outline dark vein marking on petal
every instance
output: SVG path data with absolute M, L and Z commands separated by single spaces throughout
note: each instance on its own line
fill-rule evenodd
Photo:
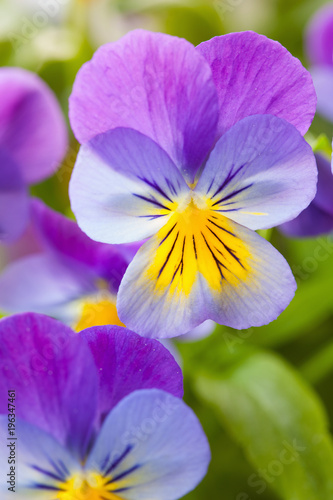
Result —
M 123 461 L 130 452 L 134 446 L 128 445 L 126 449 L 124 451 L 115 461 L 110 464 L 106 470 L 104 470 L 107 465 L 108 462 L 107 461 L 102 469 L 102 471 L 104 475 L 108 475 Z
M 141 195 L 134 193 L 133 194 L 134 196 L 141 199 L 158 207 L 169 211 L 170 209 L 164 205 L 160 203 L 155 199 L 151 199 Z
M 211 199 L 213 198 L 223 190 L 234 178 L 240 171 L 244 168 L 245 164 L 242 164 L 233 174 L 233 170 L 234 166 L 233 164 L 225 180 L 224 181 L 218 188 L 212 196 Z M 209 190 L 207 193 L 208 194 Z
M 171 249 L 168 254 L 166 259 L 158 274 L 158 278 L 160 277 L 167 263 L 168 262 L 171 255 L 174 250 L 175 246 L 179 236 L 179 230 L 175 239 Z
M 159 193 L 165 198 L 169 201 L 171 202 L 173 201 L 163 190 L 157 183 L 153 181 L 149 181 L 149 180 L 143 177 L 138 177 L 139 179 L 154 189 Z
M 220 199 L 213 203 L 212 207 L 222 203 L 225 201 L 229 200 L 231 198 L 248 189 L 253 186 L 253 183 L 250 184 L 239 189 L 229 194 L 224 197 L 220 198 Z
M 170 230 L 169 230 L 167 234 L 159 244 L 159 246 L 166 240 L 174 229 L 176 227 L 177 223 L 176 222 Z
M 224 277 L 221 267 L 221 266 L 226 269 L 228 270 L 228 268 L 217 258 L 207 241 L 203 233 L 201 231 L 201 234 L 204 240 L 206 245 L 210 252 L 214 260 L 219 271 L 220 275 L 222 279 L 225 279 L 225 275 Z

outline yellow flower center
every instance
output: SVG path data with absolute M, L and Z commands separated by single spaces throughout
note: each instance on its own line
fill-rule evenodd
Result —
M 61 500 L 123 500 L 111 490 L 117 489 L 116 484 L 107 484 L 108 480 L 104 478 L 100 475 L 95 473 L 89 473 L 85 475 L 79 474 L 72 477 L 65 482 L 59 485 L 59 491 L 54 499 Z
M 125 326 L 119 319 L 116 306 L 116 299 L 104 291 L 102 295 L 99 294 L 94 297 L 89 297 L 81 302 L 81 309 L 80 316 L 77 322 L 74 326 L 74 330 L 78 332 L 84 329 L 95 326 L 106 325 L 112 325 Z
M 224 282 L 237 286 L 248 278 L 250 269 L 248 263 L 252 256 L 247 246 L 235 233 L 235 224 L 217 211 L 211 200 L 202 198 L 195 193 L 191 192 L 189 197 L 173 208 L 173 214 L 166 225 L 160 229 L 157 235 L 157 251 L 153 260 L 147 271 L 147 277 L 156 282 L 156 292 L 163 294 L 168 287 L 170 295 L 182 293 L 189 295 L 199 273 L 204 277 L 212 290 L 221 291 Z

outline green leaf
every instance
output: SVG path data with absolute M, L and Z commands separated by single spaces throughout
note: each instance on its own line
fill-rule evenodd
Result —
M 316 500 L 333 498 L 333 448 L 332 441 L 327 429 L 327 418 L 320 401 L 312 390 L 294 370 L 274 355 L 265 353 L 255 353 L 232 367 L 219 378 L 200 376 L 196 382 L 196 389 L 201 397 L 215 406 L 226 428 L 237 443 L 241 445 L 247 458 L 257 472 L 248 477 L 248 485 L 253 488 L 253 494 L 260 494 L 271 487 L 283 500 Z M 247 500 L 246 496 L 240 496 L 238 500 Z

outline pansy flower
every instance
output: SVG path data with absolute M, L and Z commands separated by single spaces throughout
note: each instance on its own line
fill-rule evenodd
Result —
M 289 303 L 295 292 L 296 284 L 288 265 L 282 256 L 253 230 L 271 227 L 295 218 L 310 202 L 315 195 L 317 172 L 312 150 L 302 137 L 309 127 L 315 111 L 316 99 L 310 75 L 290 53 L 278 43 L 251 32 L 239 33 L 218 37 L 195 47 L 183 39 L 139 30 L 130 33 L 117 42 L 105 45 L 79 71 L 70 101 L 70 118 L 75 135 L 82 144 L 70 184 L 70 198 L 79 226 L 93 239 L 107 243 L 124 243 L 150 238 L 140 248 L 127 270 L 120 286 L 117 305 L 120 320 L 143 336 L 171 337 L 187 332 L 207 319 L 239 329 L 265 324 L 275 319 Z
M 305 47 L 311 66 L 311 72 L 318 99 L 317 110 L 320 114 L 333 123 L 333 3 L 329 3 L 321 8 L 313 17 L 310 21 L 306 31 L 305 42 Z
M 0 380 L 1 394 L 0 419 L 2 437 L 8 434 L 8 404 L 6 394 L 14 395 L 15 416 L 7 444 L 14 443 L 17 447 L 15 490 L 17 499 L 70 500 L 135 500 L 146 499 L 171 500 L 180 498 L 197 485 L 205 475 L 210 458 L 210 452 L 206 437 L 195 415 L 182 401 L 182 378 L 181 371 L 171 355 L 157 340 L 145 339 L 122 327 L 94 327 L 77 334 L 61 323 L 45 316 L 29 313 L 0 320 L 1 375 Z M 3 444 L 0 452 L 1 470 L 7 472 L 9 448 Z M 9 482 L 1 481 L 1 499 L 7 500 L 13 497 Z
M 313 237 L 322 234 L 333 232 L 333 177 L 330 162 L 324 154 L 318 152 L 315 154 L 318 171 L 318 184 L 316 196 L 307 208 L 295 219 L 286 223 L 279 227 L 282 232 L 288 236 L 293 237 Z
M 29 246 L 33 248 L 32 252 L 9 263 L 0 276 L 0 309 L 7 313 L 32 312 L 47 314 L 63 321 L 78 331 L 91 326 L 110 324 L 124 326 L 118 318 L 116 306 L 116 296 L 119 285 L 127 267 L 139 245 L 107 245 L 93 241 L 81 231 L 75 222 L 54 211 L 37 199 L 32 199 L 30 206 Z M 27 246 L 27 239 L 25 234 L 22 242 L 15 242 L 15 247 L 21 245 Z
M 66 125 L 60 107 L 51 91 L 47 86 L 38 76 L 23 69 L 6 67 L 0 69 L 0 92 L 2 97 L 0 105 L 0 241 L 12 241 L 22 234 L 28 222 L 29 205 L 28 186 L 40 182 L 54 173 L 65 153 L 67 146 L 67 138 Z

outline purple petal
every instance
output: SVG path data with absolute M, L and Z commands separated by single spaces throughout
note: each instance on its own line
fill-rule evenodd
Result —
M 182 397 L 183 391 L 181 370 L 170 353 L 158 341 L 145 339 L 125 328 L 114 326 L 100 326 L 84 330 L 78 334 L 87 340 L 95 361 L 100 379 L 100 392 L 99 411 L 102 418 L 123 398 L 134 390 L 155 388 L 164 390 L 177 397 Z
M 333 122 L 333 67 L 325 66 L 315 66 L 311 68 L 311 73 L 316 91 L 318 100 L 317 107 L 317 112 L 331 122 Z
M 16 164 L 8 154 L 2 149 L 0 149 L 0 241 L 5 242 L 10 242 L 20 237 L 28 223 L 29 201 L 25 185 L 20 172 Z
M 127 269 L 118 293 L 117 307 L 120 319 L 128 327 L 146 337 L 161 338 L 174 337 L 188 332 L 207 319 L 211 319 L 218 323 L 239 329 L 264 325 L 274 320 L 287 306 L 293 297 L 296 288 L 296 284 L 287 262 L 269 243 L 254 232 L 222 216 L 213 216 L 216 218 L 203 221 L 199 218 L 195 227 L 187 229 L 185 239 L 181 223 L 170 238 L 165 239 L 165 235 L 170 228 L 166 227 L 142 246 Z
M 67 305 L 72 301 L 95 292 L 97 288 L 95 284 L 96 276 L 75 262 L 65 264 L 51 254 L 43 253 L 37 253 L 20 259 L 8 265 L 0 276 L 0 307 L 4 312 L 14 313 L 31 311 L 51 315 L 66 321 L 74 318 L 67 318 Z
M 215 138 L 217 118 L 217 96 L 210 69 L 205 60 L 188 41 L 167 35 L 139 30 L 130 33 L 117 42 L 105 45 L 96 52 L 92 60 L 84 65 L 78 73 L 70 101 L 70 118 L 72 127 L 76 136 L 81 143 L 85 143 L 98 134 L 119 127 L 128 127 L 137 130 L 155 140 L 167 153 L 188 178 L 192 181 L 196 172 L 207 156 Z
M 8 477 L 2 481 L 0 486 L 1 500 L 10 500 L 15 496 L 19 499 L 50 500 L 59 492 L 53 490 L 61 490 L 63 483 L 72 476 L 78 473 L 81 468 L 79 462 L 75 460 L 68 450 L 63 447 L 49 434 L 37 427 L 17 418 L 15 428 L 15 440 L 11 441 L 9 440 L 1 447 L 0 454 L 0 463 L 1 471 L 9 473 L 10 469 L 8 462 L 8 457 L 10 449 L 6 445 L 12 443 L 15 448 L 16 461 L 13 466 L 15 470 L 15 494 L 7 488 L 11 485 L 6 482 L 11 479 Z M 0 415 L 0 430 L 3 436 L 8 435 L 8 415 Z
M 45 316 L 29 313 L 0 320 L 0 353 L 2 361 L 0 368 L 0 386 L 2 394 L 7 394 L 8 390 L 16 390 L 16 412 L 17 416 L 49 433 L 63 445 L 83 457 L 90 439 L 97 408 L 97 390 L 98 384 L 96 368 L 89 349 L 79 336 L 63 324 Z M 7 400 L 4 396 L 1 400 L 0 413 L 7 414 Z
M 308 205 L 316 194 L 317 173 L 316 162 L 311 148 L 294 126 L 283 120 L 271 115 L 259 115 L 245 118 L 232 127 L 217 143 L 194 190 L 208 199 L 211 209 L 251 229 L 269 228 L 294 218 Z
M 72 208 L 80 226 L 91 238 L 107 243 L 124 243 L 144 239 L 155 233 L 168 219 L 175 202 L 183 193 L 188 192 L 189 188 L 181 174 L 164 150 L 148 137 L 132 129 L 115 129 L 95 137 L 88 144 L 81 147 L 70 183 L 70 196 Z
M 173 500 L 181 498 L 198 484 L 206 474 L 210 458 L 209 444 L 200 423 L 190 408 L 180 400 L 163 391 L 153 389 L 134 392 L 121 401 L 107 418 L 91 452 L 85 467 L 87 471 L 96 468 L 105 474 L 114 493 L 125 500 L 144 500 L 148 499 Z
M 205 56 L 212 69 L 214 81 L 218 92 L 220 113 L 218 128 L 218 138 L 238 121 L 248 116 L 258 114 L 270 114 L 283 118 L 292 124 L 303 134 L 307 131 L 315 114 L 316 104 L 316 97 L 310 74 L 301 64 L 299 60 L 295 58 L 279 43 L 250 31 L 239 33 L 234 33 L 214 38 L 199 45 L 197 49 Z
M 330 4 L 324 6 L 315 13 L 310 22 L 307 28 L 305 42 L 307 54 L 312 64 L 319 64 L 333 65 L 333 6 L 331 2 Z
M 289 236 L 302 237 L 311 237 L 331 232 L 333 229 L 333 177 L 330 164 L 326 158 L 320 154 L 315 154 L 318 170 L 318 184 L 317 193 L 314 199 L 308 207 L 295 219 L 280 226 L 282 232 Z
M 115 292 L 118 290 L 121 280 L 129 262 L 134 256 L 138 248 L 130 245 L 110 245 L 98 243 L 92 240 L 84 233 L 81 230 L 75 222 L 52 210 L 39 200 L 35 199 L 32 204 L 32 214 L 33 222 L 47 248 L 55 253 L 58 258 L 71 267 L 73 263 L 68 261 L 68 258 L 76 263 L 82 264 L 88 268 L 87 273 L 94 274 L 96 278 L 105 278 L 110 284 L 111 290 Z
M 20 68 L 0 68 L 0 93 L 7 98 L 1 100 L 0 109 L 0 144 L 18 165 L 25 182 L 29 184 L 38 182 L 52 174 L 57 168 L 66 151 L 67 145 L 67 134 L 65 122 L 59 105 L 54 95 L 44 82 L 36 75 Z

